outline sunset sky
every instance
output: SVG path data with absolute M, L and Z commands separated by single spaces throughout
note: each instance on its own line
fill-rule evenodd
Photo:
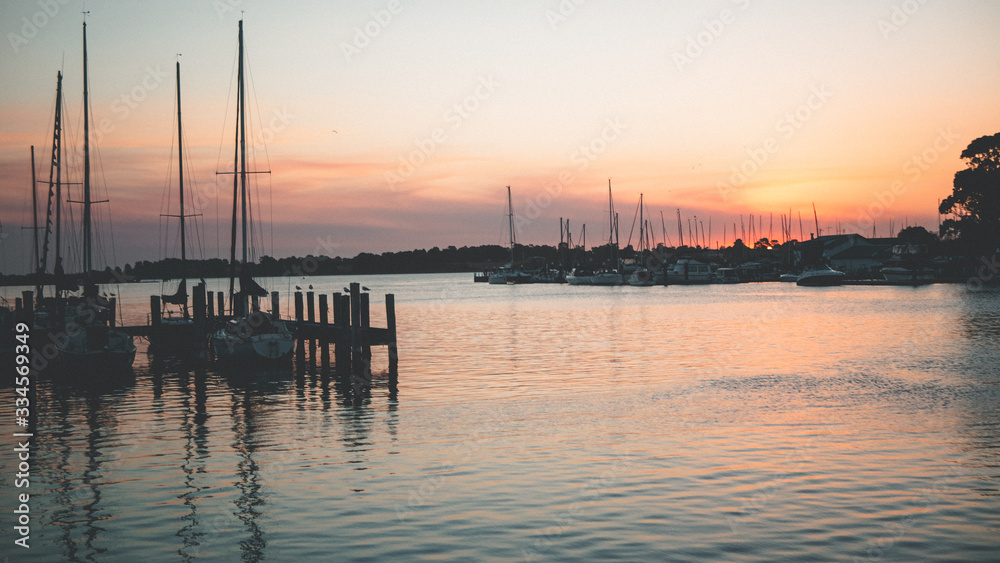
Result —
M 673 244 L 677 244 L 677 215 L 712 223 L 710 245 L 733 243 L 732 223 L 763 215 L 766 236 L 771 212 L 777 239 L 781 214 L 792 211 L 795 238 L 801 211 L 805 238 L 813 231 L 813 202 L 824 234 L 837 228 L 885 237 L 907 223 L 937 228 L 936 203 L 951 192 L 952 175 L 965 165 L 958 155 L 972 139 L 1000 131 L 1000 1 L 777 1 L 735 0 L 648 2 L 545 0 L 534 2 L 383 1 L 363 2 L 212 0 L 166 2 L 39 0 L 0 3 L 2 97 L 0 126 L 1 270 L 23 274 L 31 257 L 31 173 L 29 145 L 35 145 L 38 179 L 47 179 L 57 70 L 63 69 L 69 181 L 82 178 L 82 9 L 89 11 L 87 22 L 97 199 L 111 199 L 100 207 L 100 266 L 175 256 L 176 221 L 159 215 L 176 212 L 175 63 L 180 52 L 185 146 L 198 222 L 193 257 L 228 257 L 232 178 L 215 173 L 232 169 L 237 24 L 242 14 L 251 78 L 251 113 L 257 169 L 271 169 L 270 178 L 258 174 L 262 253 L 277 256 L 322 254 L 346 256 L 452 245 L 504 244 L 506 186 L 511 185 L 522 244 L 557 244 L 560 217 L 570 218 L 574 239 L 585 222 L 588 246 L 607 239 L 607 181 L 611 180 L 625 240 L 641 192 L 661 238 L 660 211 Z

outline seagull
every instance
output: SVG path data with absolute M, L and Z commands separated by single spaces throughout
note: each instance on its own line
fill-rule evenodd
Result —
M 343 290 L 346 293 L 350 293 L 350 289 L 348 287 L 344 287 Z
M 370 291 L 368 287 L 362 286 L 361 289 L 367 292 Z
M 296 290 L 301 290 L 301 287 L 297 285 L 295 287 Z
M 310 284 L 308 287 L 308 289 L 312 290 L 313 289 L 313 285 Z

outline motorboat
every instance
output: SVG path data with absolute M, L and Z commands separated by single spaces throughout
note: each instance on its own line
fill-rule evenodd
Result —
M 819 265 L 805 269 L 797 278 L 796 284 L 800 286 L 836 286 L 841 285 L 846 278 L 846 273 L 835 270 L 827 265 Z
M 713 280 L 710 265 L 693 259 L 680 259 L 671 267 L 667 271 L 667 285 L 682 284 L 700 284 L 709 283 Z

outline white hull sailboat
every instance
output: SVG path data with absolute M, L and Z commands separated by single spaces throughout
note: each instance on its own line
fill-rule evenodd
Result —
M 252 279 L 249 271 L 248 248 L 247 186 L 246 115 L 246 90 L 244 74 L 243 24 L 242 19 L 239 23 L 238 95 L 236 127 L 239 145 L 234 166 L 234 188 L 233 221 L 230 264 L 230 307 L 234 314 L 228 322 L 213 333 L 211 342 L 217 358 L 221 360 L 253 362 L 263 360 L 275 361 L 290 359 L 295 339 L 282 319 L 259 310 L 257 298 L 268 295 L 266 291 Z M 234 290 L 236 274 L 237 219 L 242 223 L 242 253 L 241 270 L 238 275 L 240 289 L 237 294 Z M 237 217 L 237 209 L 242 209 Z
M 488 283 L 492 285 L 508 285 L 530 283 L 534 282 L 532 276 L 520 270 L 515 264 L 514 250 L 516 242 L 516 233 L 514 227 L 514 220 L 510 186 L 507 186 L 508 196 L 508 209 L 510 252 L 510 264 L 497 270 L 489 276 Z

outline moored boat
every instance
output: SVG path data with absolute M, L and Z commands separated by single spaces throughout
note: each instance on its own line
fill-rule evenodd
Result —
M 692 259 L 680 259 L 667 270 L 667 285 L 700 284 L 706 284 L 712 281 L 711 265 Z
M 277 317 L 259 310 L 258 298 L 268 295 L 267 291 L 252 278 L 249 260 L 247 201 L 249 194 L 247 178 L 250 173 L 246 168 L 247 160 L 246 133 L 246 89 L 244 76 L 243 20 L 239 24 L 238 97 L 236 126 L 239 142 L 234 165 L 234 194 L 230 268 L 230 319 L 213 333 L 211 339 L 212 346 L 218 359 L 229 361 L 287 360 L 292 356 L 294 337 L 283 321 Z M 242 261 L 236 261 L 237 233 L 236 227 L 238 219 L 242 227 Z M 234 291 L 238 263 L 240 269 L 238 276 L 240 284 L 239 292 Z M 238 204 L 242 198 L 242 213 Z
M 835 270 L 827 265 L 820 265 L 807 268 L 798 276 L 796 284 L 800 286 L 836 286 L 841 285 L 846 278 L 846 273 Z

